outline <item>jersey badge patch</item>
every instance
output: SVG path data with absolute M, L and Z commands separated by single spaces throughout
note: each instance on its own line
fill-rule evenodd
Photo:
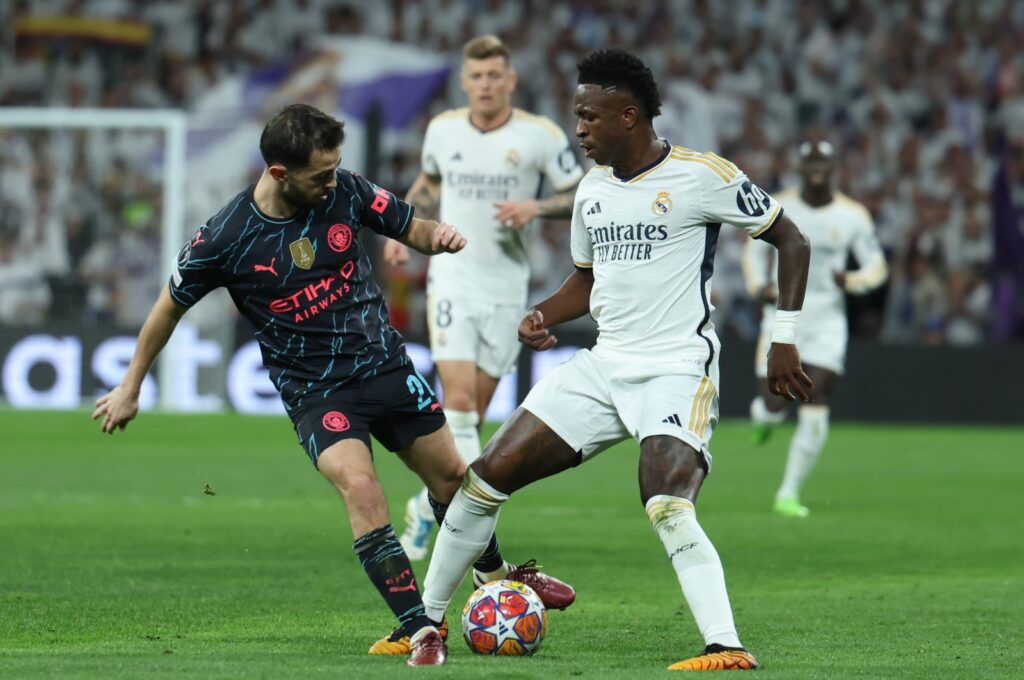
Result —
M 334 252 L 345 252 L 351 244 L 353 239 L 353 234 L 351 229 L 347 224 L 339 223 L 331 226 L 328 232 L 327 238 L 328 244 Z
M 291 255 L 295 264 L 302 269 L 309 270 L 312 266 L 314 259 L 315 251 L 311 242 L 306 236 L 300 239 L 292 242 L 289 247 Z
M 664 215 L 671 211 L 673 206 L 673 204 L 668 191 L 663 191 L 658 193 L 651 206 L 654 214 L 659 215 Z
M 520 155 L 516 149 L 512 148 L 508 152 L 506 156 L 506 162 L 510 165 L 514 167 L 518 167 L 520 163 Z

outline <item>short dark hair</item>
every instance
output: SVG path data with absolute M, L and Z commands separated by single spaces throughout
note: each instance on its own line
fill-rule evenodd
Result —
M 593 84 L 606 88 L 613 87 L 630 92 L 637 101 L 643 113 L 649 120 L 660 114 L 661 98 L 651 70 L 637 57 L 619 48 L 598 49 L 583 59 L 577 66 L 579 72 L 578 83 L 582 85 Z
M 332 150 L 341 145 L 344 140 L 344 124 L 336 119 L 314 107 L 303 104 L 293 104 L 284 108 L 266 124 L 260 139 L 260 150 L 267 165 L 280 163 L 289 168 L 300 168 L 308 165 L 313 150 Z

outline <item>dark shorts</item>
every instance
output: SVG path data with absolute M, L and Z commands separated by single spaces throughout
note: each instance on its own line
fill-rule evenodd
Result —
M 419 372 L 410 361 L 404 366 L 330 393 L 323 397 L 306 396 L 301 407 L 292 410 L 290 414 L 300 442 L 315 465 L 321 453 L 330 446 L 344 439 L 358 438 L 371 448 L 371 435 L 392 453 L 408 448 L 416 438 L 439 430 L 446 422 L 443 411 L 428 381 Z

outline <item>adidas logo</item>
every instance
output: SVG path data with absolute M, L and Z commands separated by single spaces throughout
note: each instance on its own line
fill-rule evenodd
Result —
M 585 213 L 588 215 L 593 215 L 600 214 L 601 210 L 599 202 L 595 202 L 593 206 Z
M 677 414 L 671 414 L 660 422 L 673 424 L 677 426 L 681 427 L 681 422 Z
M 450 160 L 455 161 L 461 161 L 462 159 L 461 153 L 458 151 L 456 151 Z

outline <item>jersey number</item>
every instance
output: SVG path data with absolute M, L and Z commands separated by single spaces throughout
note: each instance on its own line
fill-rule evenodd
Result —
M 418 399 L 417 404 L 418 409 L 422 411 L 430 407 L 434 399 L 434 392 L 430 385 L 418 370 L 414 368 L 414 375 L 409 375 L 406 382 L 410 393 Z
M 439 328 L 446 328 L 452 323 L 451 308 L 451 302 L 446 299 L 440 299 L 437 304 L 437 309 L 435 319 L 436 326 Z

